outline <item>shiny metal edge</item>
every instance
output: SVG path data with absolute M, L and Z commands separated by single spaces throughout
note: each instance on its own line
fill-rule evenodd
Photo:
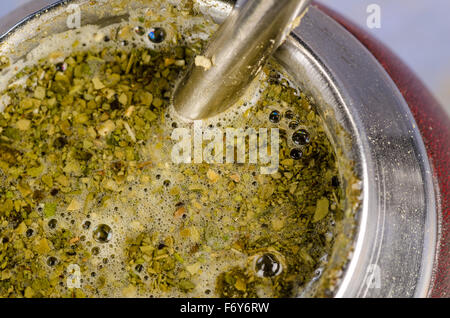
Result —
M 311 93 L 324 108 L 333 112 L 353 137 L 363 185 L 363 203 L 359 220 L 359 228 L 352 258 L 335 295 L 339 297 L 426 297 L 429 292 L 435 258 L 437 239 L 437 215 L 436 198 L 432 171 L 420 132 L 407 104 L 396 86 L 383 68 L 367 49 L 343 27 L 316 8 L 311 8 L 301 25 L 292 35 L 290 40 L 280 49 L 276 57 L 297 79 L 298 83 Z M 367 279 L 373 275 L 378 265 L 382 282 L 380 288 L 368 288 Z
M 1 18 L 0 23 L 0 42 L 5 41 L 8 36 L 13 32 L 14 32 L 23 25 L 24 25 L 41 14 L 47 11 L 64 4 L 68 2 L 68 0 L 34 0 L 29 3 L 25 4 L 14 10 L 5 17 Z

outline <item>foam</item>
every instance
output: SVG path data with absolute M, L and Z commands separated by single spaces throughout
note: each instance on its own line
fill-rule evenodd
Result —
M 87 25 L 49 36 L 45 38 L 23 58 L 11 64 L 2 76 L 3 79 L 0 84 L 0 90 L 4 90 L 17 71 L 37 64 L 44 57 L 48 58 L 51 63 L 61 62 L 75 50 L 102 49 L 106 47 L 110 47 L 125 50 L 135 47 L 143 47 L 155 50 L 161 49 L 176 44 L 179 40 L 176 34 L 183 34 L 183 43 L 190 44 L 200 39 L 206 41 L 218 27 L 208 16 L 194 16 L 181 14 L 175 15 L 171 14 L 167 8 L 169 4 L 163 1 L 151 1 L 145 9 L 136 9 L 128 11 L 130 19 L 103 27 L 95 25 Z M 146 33 L 141 36 L 134 32 L 134 27 L 145 25 L 138 20 L 140 16 L 145 16 L 146 23 L 150 23 L 153 27 L 164 27 L 168 38 L 162 43 L 152 43 Z M 26 76 L 8 85 L 24 85 L 26 81 Z M 105 36 L 112 38 L 118 35 L 118 41 L 104 41 Z M 127 35 L 121 36 L 117 30 L 124 30 Z M 125 47 L 123 41 L 129 42 Z M 178 2 L 176 7 L 181 6 Z

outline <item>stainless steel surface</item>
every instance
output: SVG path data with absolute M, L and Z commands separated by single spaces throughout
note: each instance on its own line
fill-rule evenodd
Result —
M 356 170 L 362 181 L 362 202 L 359 211 L 348 210 L 348 218 L 357 217 L 358 229 L 353 241 L 353 250 L 343 271 L 337 274 L 334 289 L 328 294 L 341 297 L 425 297 L 429 291 L 436 248 L 437 230 L 437 201 L 430 166 L 420 134 L 411 113 L 402 96 L 382 67 L 356 39 L 337 23 L 313 7 L 308 12 L 299 29 L 294 31 L 274 56 L 284 67 L 297 84 L 314 98 L 327 127 L 328 133 L 337 151 L 355 162 Z M 47 32 L 64 30 L 65 20 L 63 8 L 57 7 L 44 15 L 53 15 L 55 19 L 34 19 L 3 38 L 4 43 L 0 48 L 0 53 L 5 53 L 14 48 L 16 53 L 10 54 L 17 59 L 34 46 L 32 38 L 43 36 Z M 346 247 L 336 249 L 330 257 L 330 265 L 316 284 L 322 283 L 326 273 L 336 268 L 334 255 L 348 252 Z M 367 279 L 374 268 L 379 268 L 380 286 L 368 286 Z M 85 6 L 90 18 L 83 21 L 95 21 L 94 17 L 99 15 L 95 6 Z M 231 12 L 231 6 L 223 6 L 226 15 Z M 343 234 L 351 236 L 351 231 L 344 227 Z M 43 32 L 36 34 L 37 25 Z
M 235 8 L 231 14 L 212 39 L 203 55 L 212 62 L 212 66 L 208 68 L 194 64 L 183 80 L 178 85 L 175 91 L 173 102 L 175 109 L 182 117 L 194 120 L 203 119 L 217 115 L 229 108 L 244 94 L 249 85 L 255 78 L 265 64 L 267 60 L 285 39 L 293 28 L 294 20 L 307 9 L 311 0 L 249 0 L 241 7 Z
M 1 34 L 3 34 L 12 28 L 20 21 L 29 16 L 31 16 L 36 12 L 47 6 L 53 5 L 56 1 L 52 0 L 41 0 L 37 1 L 30 1 L 13 10 L 6 15 L 0 18 L 0 26 Z
M 335 296 L 344 297 L 425 297 L 429 291 L 436 248 L 437 224 L 436 200 L 431 169 L 420 133 L 409 109 L 400 92 L 379 63 L 357 40 L 342 27 L 317 9 L 311 8 L 300 27 L 275 55 L 297 82 L 314 96 L 321 108 L 329 127 L 333 127 L 333 113 L 351 133 L 363 182 L 363 202 L 359 217 L 359 227 L 354 252 Z M 381 288 L 369 288 L 367 281 L 374 268 L 378 268 L 381 278 Z

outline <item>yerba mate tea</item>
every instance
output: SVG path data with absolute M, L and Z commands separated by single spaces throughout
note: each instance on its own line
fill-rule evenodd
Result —
M 88 25 L 46 38 L 23 59 L 11 64 L 6 55 L 0 59 L 6 81 L 2 81 L 0 124 L 0 297 L 299 297 L 321 276 L 333 249 L 337 232 L 336 222 L 344 218 L 343 193 L 336 156 L 314 102 L 296 86 L 274 61 L 267 66 L 248 92 L 237 105 L 218 117 L 194 123 L 181 120 L 171 109 L 171 98 L 174 87 L 190 63 L 208 66 L 221 62 L 205 60 L 200 54 L 218 26 L 196 8 L 195 2 L 148 1 L 145 9 L 128 9 L 129 16 L 106 26 Z

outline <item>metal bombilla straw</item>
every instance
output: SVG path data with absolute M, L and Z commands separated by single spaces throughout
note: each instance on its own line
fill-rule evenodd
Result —
M 222 113 L 234 104 L 244 93 L 266 63 L 268 59 L 284 41 L 291 30 L 299 24 L 301 18 L 306 12 L 311 0 L 249 0 L 240 7 L 235 7 L 231 14 L 216 33 L 203 54 L 207 65 L 199 65 L 193 64 L 185 76 L 176 87 L 173 100 L 173 104 L 176 111 L 181 117 L 192 120 L 206 119 Z

